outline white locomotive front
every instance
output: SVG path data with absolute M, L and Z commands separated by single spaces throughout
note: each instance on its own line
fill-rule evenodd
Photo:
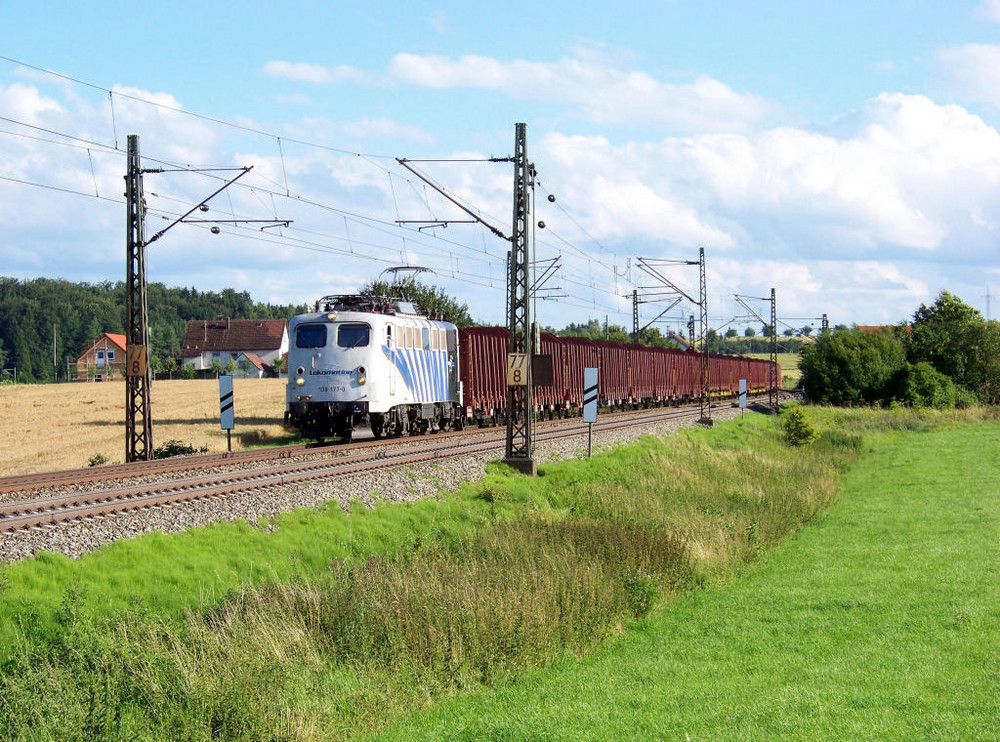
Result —
M 349 440 L 358 425 L 369 424 L 374 436 L 378 438 L 462 428 L 462 392 L 459 377 L 458 334 L 455 324 L 426 318 L 411 303 L 370 296 L 329 296 L 316 302 L 316 311 L 294 316 L 289 323 L 288 382 L 286 396 L 286 421 L 301 431 L 303 436 L 320 440 L 333 436 Z

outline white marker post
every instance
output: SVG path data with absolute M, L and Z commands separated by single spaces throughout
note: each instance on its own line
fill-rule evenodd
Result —
M 588 425 L 588 459 L 591 455 L 592 449 L 592 429 L 593 423 L 597 421 L 598 399 L 598 368 L 584 368 L 583 418 Z
M 231 453 L 231 432 L 234 427 L 234 409 L 233 378 L 229 375 L 219 375 L 220 399 L 220 422 L 221 428 L 227 430 L 227 448 Z
M 747 379 L 739 379 L 739 394 L 738 398 L 739 402 L 739 406 L 741 413 L 741 419 L 742 421 L 747 405 Z

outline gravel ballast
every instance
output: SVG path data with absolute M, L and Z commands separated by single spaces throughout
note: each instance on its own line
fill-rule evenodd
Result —
M 56 552 L 74 558 L 116 540 L 154 532 L 170 533 L 214 522 L 244 520 L 254 523 L 297 508 L 311 508 L 333 501 L 346 509 L 353 500 L 371 506 L 377 503 L 410 501 L 453 490 L 463 484 L 484 477 L 486 464 L 499 458 L 495 452 L 437 459 L 425 464 L 411 464 L 365 473 L 340 476 L 281 487 L 273 487 L 176 505 L 142 510 L 74 523 L 0 534 L 0 560 L 9 562 L 21 560 L 42 552 Z M 633 441 L 644 435 L 665 435 L 681 427 L 694 425 L 694 418 L 640 424 L 606 432 L 594 431 L 592 444 L 594 453 Z M 587 450 L 586 432 L 574 437 L 535 443 L 535 458 L 538 463 L 585 457 Z M 713 419 L 720 421 L 740 416 L 739 409 L 728 406 L 713 408 Z

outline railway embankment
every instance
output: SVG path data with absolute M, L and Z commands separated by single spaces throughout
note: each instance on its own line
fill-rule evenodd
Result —
M 430 495 L 393 505 L 372 501 L 374 507 L 348 506 L 315 507 L 286 514 L 123 540 L 74 559 L 50 555 L 3 567 L 4 692 L 0 718 L 9 730 L 33 722 L 50 737 L 70 739 L 219 735 L 230 738 L 306 738 L 381 730 L 419 708 L 476 688 L 522 677 L 528 670 L 588 653 L 676 596 L 727 582 L 762 560 L 790 533 L 820 518 L 835 498 L 838 479 L 863 451 L 860 437 L 888 427 L 908 427 L 900 414 L 860 425 L 832 414 L 814 422 L 821 436 L 812 446 L 790 447 L 773 419 L 763 416 L 608 450 L 589 460 L 546 463 L 536 480 L 496 473 L 449 493 L 411 473 L 401 488 Z M 938 426 L 940 418 L 926 417 L 916 427 Z

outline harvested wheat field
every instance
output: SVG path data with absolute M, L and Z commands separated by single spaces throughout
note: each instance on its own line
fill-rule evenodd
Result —
M 0 386 L 0 475 L 59 469 L 86 467 L 93 456 L 101 453 L 109 463 L 123 462 L 125 449 L 125 383 L 121 382 Z M 172 440 L 215 451 L 226 449 L 226 431 L 219 429 L 219 382 L 212 380 L 155 380 L 151 386 L 152 442 L 154 448 Z M 281 379 L 234 379 L 235 423 L 232 439 L 233 450 L 288 436 L 289 432 L 282 426 L 285 381 Z

